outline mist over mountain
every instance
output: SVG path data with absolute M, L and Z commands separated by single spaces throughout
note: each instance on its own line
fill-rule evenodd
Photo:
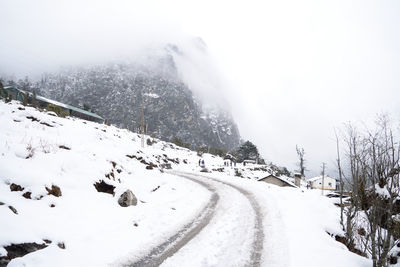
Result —
M 189 144 L 192 148 L 207 146 L 229 150 L 239 145 L 240 137 L 238 129 L 228 109 L 222 105 L 224 99 L 220 94 L 221 87 L 217 75 L 213 70 L 212 62 L 207 61 L 208 57 L 205 44 L 199 39 L 195 39 L 190 45 L 183 48 L 173 44 L 168 44 L 157 49 L 150 49 L 134 59 L 97 64 L 64 67 L 57 71 L 43 74 L 38 82 L 20 81 L 18 86 L 30 90 L 36 89 L 38 94 L 75 106 L 88 108 L 107 119 L 110 123 L 137 131 L 141 124 L 142 104 L 144 107 L 144 116 L 148 134 L 161 139 L 169 141 L 176 137 Z

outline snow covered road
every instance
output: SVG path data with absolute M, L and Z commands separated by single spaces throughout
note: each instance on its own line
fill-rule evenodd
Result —
M 215 208 L 220 198 L 215 188 L 209 184 L 195 179 L 190 177 L 184 177 L 202 186 L 211 192 L 211 197 L 209 202 L 201 211 L 195 219 L 186 225 L 179 231 L 163 243 L 159 245 L 152 249 L 150 253 L 144 257 L 134 262 L 129 262 L 121 265 L 124 266 L 133 266 L 137 267 L 144 266 L 158 266 L 165 260 L 170 257 L 185 245 L 205 227 L 209 223 L 215 212 Z
M 123 264 L 125 266 L 157 266 L 161 264 L 163 266 L 261 266 L 261 254 L 263 247 L 263 241 L 264 237 L 262 223 L 262 218 L 258 204 L 253 197 L 251 193 L 237 186 L 202 175 L 174 171 L 170 173 L 193 181 L 206 188 L 213 193 L 210 201 L 206 207 L 200 212 L 199 216 L 177 233 L 162 244 L 152 249 L 148 255 L 136 262 Z

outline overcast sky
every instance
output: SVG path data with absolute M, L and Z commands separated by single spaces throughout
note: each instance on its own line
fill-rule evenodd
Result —
M 24 75 L 49 69 L 60 64 L 82 63 L 81 59 L 97 61 L 113 57 L 124 57 L 152 43 L 175 40 L 184 35 L 199 36 L 205 41 L 226 83 L 223 93 L 229 102 L 243 138 L 255 141 L 266 160 L 295 169 L 296 157 L 295 144 L 305 148 L 309 170 L 308 177 L 319 173 L 321 162 L 327 162 L 329 173 L 334 174 L 334 159 L 335 147 L 333 129 L 348 121 L 371 121 L 378 112 L 389 112 L 398 121 L 400 112 L 400 1 L 373 1 L 324 1 L 320 0 L 310 1 L 224 1 L 121 1 L 98 1 L 10 0 L 0 0 L 0 74 Z

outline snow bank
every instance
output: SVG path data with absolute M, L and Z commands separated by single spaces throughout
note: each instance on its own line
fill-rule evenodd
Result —
M 264 214 L 264 223 L 265 239 L 263 259 L 263 266 L 289 267 L 333 267 L 342 266 L 351 267 L 372 266 L 372 261 L 350 252 L 344 245 L 336 241 L 327 233 L 336 234 L 341 234 L 339 208 L 333 205 L 332 200 L 320 195 L 320 191 L 314 190 L 303 190 L 295 188 L 279 187 L 262 182 L 258 182 L 248 179 L 243 179 L 230 177 L 223 174 L 213 174 L 212 176 L 223 181 L 227 181 L 241 187 L 251 190 L 259 202 Z

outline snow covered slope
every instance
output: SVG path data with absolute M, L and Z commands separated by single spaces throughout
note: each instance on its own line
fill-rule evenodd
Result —
M 221 182 L 232 185 L 252 196 L 259 211 L 264 237 L 261 245 L 261 266 L 316 266 L 369 266 L 369 261 L 349 252 L 346 248 L 328 235 L 327 231 L 333 234 L 340 233 L 338 210 L 329 200 L 312 191 L 303 192 L 298 189 L 280 188 L 247 178 L 262 176 L 259 170 L 242 170 L 244 178 L 237 177 L 235 170 L 223 165 L 223 159 L 207 154 L 202 155 L 207 168 L 213 172 L 199 177 L 198 157 L 195 152 L 146 136 L 146 146 L 141 148 L 140 136 L 129 131 L 72 118 L 61 118 L 12 102 L 7 104 L 0 102 L 0 265 L 17 266 L 101 266 L 116 265 L 144 257 L 150 249 L 156 247 L 175 234 L 196 217 L 212 199 L 210 191 L 189 180 L 167 173 L 166 168 L 193 173 L 204 183 L 211 179 L 214 186 L 220 189 L 220 197 L 232 198 L 232 201 L 220 201 L 216 214 L 208 225 L 182 249 L 163 263 L 169 266 L 231 266 L 245 261 L 237 254 L 244 251 L 249 255 L 249 247 L 244 247 L 252 241 L 245 238 L 241 245 L 234 245 L 244 236 L 233 236 L 240 232 L 251 233 L 252 212 L 246 211 L 246 198 L 231 189 L 225 189 Z M 129 188 L 137 197 L 137 205 L 122 208 L 118 203 L 119 196 Z M 219 239 L 223 238 L 223 250 Z M 221 235 L 212 234 L 211 230 Z
M 180 227 L 196 213 L 208 199 L 208 192 L 180 178 L 161 173 L 158 167 L 162 164 L 170 164 L 175 165 L 194 153 L 157 140 L 152 146 L 141 149 L 139 136 L 132 132 L 72 118 L 66 119 L 50 116 L 29 107 L 24 107 L 14 102 L 9 104 L 0 101 L 0 202 L 0 257 L 6 254 L 6 247 L 12 244 L 31 243 L 40 244 L 51 241 L 48 247 L 26 256 L 20 260 L 13 260 L 11 266 L 26 263 L 39 266 L 101 266 L 141 248 L 157 243 Z M 127 189 L 131 189 L 138 199 L 138 206 L 120 207 L 117 202 L 118 197 Z M 96 191 L 94 184 L 100 181 L 115 186 L 114 195 Z M 53 185 L 60 188 L 62 194 L 58 197 L 49 194 L 46 188 L 50 189 Z M 15 186 L 20 186 L 23 191 L 11 191 Z M 151 162 L 155 167 L 151 170 L 146 170 Z M 199 200 L 196 202 L 188 202 L 194 198 Z

